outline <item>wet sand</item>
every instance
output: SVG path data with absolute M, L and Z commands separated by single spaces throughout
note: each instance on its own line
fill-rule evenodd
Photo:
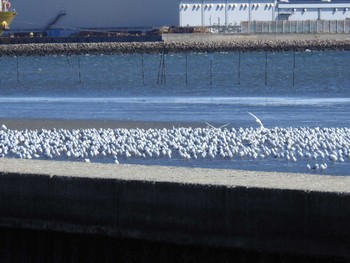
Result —
M 41 129 L 54 129 L 52 128 L 61 129 L 76 129 L 99 128 L 128 128 L 126 129 L 139 128 L 145 129 L 154 128 L 158 128 L 187 127 L 204 127 L 208 126 L 204 123 L 199 123 L 193 122 L 189 123 L 183 122 L 153 122 L 139 121 L 117 120 L 79 120 L 49 119 L 0 119 L 0 126 L 5 124 L 8 129 L 17 130 L 30 129 L 28 130 Z

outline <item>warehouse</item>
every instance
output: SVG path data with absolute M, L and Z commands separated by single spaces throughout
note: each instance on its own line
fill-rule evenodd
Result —
M 209 27 L 216 26 L 232 26 L 239 25 L 244 21 L 265 21 L 288 20 L 300 20 L 304 21 L 309 20 L 344 20 L 350 18 L 350 1 L 331 1 L 327 0 L 321 1 L 303 1 L 293 0 L 295 1 L 282 0 L 277 2 L 273 0 L 251 0 L 247 1 L 237 0 L 212 0 L 208 1 L 204 0 L 181 0 L 179 8 L 179 18 L 180 26 L 184 27 L 189 26 L 205 26 Z
M 196 27 L 228 27 L 240 26 L 243 21 L 270 21 L 283 20 L 296 21 L 319 20 L 345 20 L 350 18 L 350 0 L 314 0 L 310 1 L 300 0 L 186 0 L 154 0 L 150 1 L 136 0 L 123 1 L 101 0 L 97 1 L 89 0 L 33 0 L 29 1 L 11 0 L 12 6 L 17 11 L 17 15 L 11 26 L 12 31 L 61 31 L 57 34 L 63 35 L 66 30 L 68 35 L 73 31 L 78 31 L 84 29 L 107 30 L 120 30 L 127 29 L 144 31 L 165 26 Z

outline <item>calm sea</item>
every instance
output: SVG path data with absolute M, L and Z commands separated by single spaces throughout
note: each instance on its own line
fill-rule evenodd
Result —
M 230 123 L 229 127 L 258 127 L 248 112 L 252 112 L 260 118 L 266 127 L 350 127 L 350 52 L 318 52 L 299 52 L 267 53 L 263 52 L 239 53 L 142 55 L 106 55 L 6 57 L 0 57 L 0 118 L 23 119 L 87 119 L 184 122 L 202 123 L 208 122 L 214 125 Z M 279 170 L 295 172 L 305 172 L 305 162 L 299 167 L 289 164 L 277 165 L 271 161 L 249 161 L 249 167 L 259 170 Z M 244 168 L 242 163 L 217 161 L 199 164 L 206 167 Z M 339 174 L 346 174 L 350 167 L 347 161 L 326 173 Z M 185 163 L 181 160 L 173 160 L 171 164 L 196 166 L 198 163 Z

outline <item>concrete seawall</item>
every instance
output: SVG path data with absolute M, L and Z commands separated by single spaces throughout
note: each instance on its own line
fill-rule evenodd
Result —
M 0 56 L 24 56 L 39 55 L 43 56 L 48 55 L 72 55 L 89 54 L 94 55 L 107 54 L 113 54 L 117 55 L 124 54 L 148 54 L 171 53 L 198 52 L 204 53 L 213 52 L 240 52 L 263 51 L 272 52 L 295 51 L 304 51 L 307 49 L 318 51 L 331 50 L 350 50 L 350 39 L 349 34 L 298 34 L 270 35 L 230 35 L 208 34 L 165 34 L 162 42 L 112 42 L 78 43 L 38 43 L 16 44 L 4 44 L 0 45 Z
M 162 34 L 162 40 L 167 43 L 170 42 L 176 42 L 181 43 L 188 42 L 192 43 L 201 42 L 224 42 L 247 41 L 301 41 L 343 41 L 350 40 L 350 34 L 325 34 L 327 33 L 319 34 L 292 34 L 294 33 L 286 34 L 223 34 L 211 34 L 195 33 L 190 34 Z
M 183 168 L 75 163 L 10 159 L 0 159 L 0 226 L 20 228 L 100 235 L 119 238 L 131 238 L 173 244 L 222 248 L 245 249 L 267 253 L 287 254 L 322 258 L 350 260 L 350 177 L 304 175 L 225 170 L 195 169 Z

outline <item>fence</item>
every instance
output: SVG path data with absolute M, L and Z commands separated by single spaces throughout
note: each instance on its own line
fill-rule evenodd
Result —
M 296 21 L 281 20 L 277 21 L 246 21 L 241 23 L 241 32 L 248 34 L 257 34 L 261 33 L 264 34 L 289 33 L 312 33 L 310 34 L 319 33 L 350 33 L 350 20 L 312 20 Z

